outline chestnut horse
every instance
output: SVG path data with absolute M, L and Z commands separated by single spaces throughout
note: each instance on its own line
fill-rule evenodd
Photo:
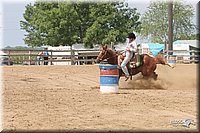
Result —
M 135 75 L 141 72 L 144 78 L 152 78 L 156 80 L 158 75 L 155 72 L 157 65 L 157 63 L 164 64 L 162 65 L 167 65 L 171 67 L 169 64 L 165 63 L 165 61 L 163 57 L 161 56 L 160 55 L 155 57 L 155 58 L 150 56 L 147 54 L 142 54 L 141 57 L 142 65 L 135 68 L 130 68 L 128 62 L 127 67 L 131 77 L 130 79 L 132 80 L 132 75 Z M 109 48 L 108 49 L 106 44 L 105 46 L 101 47 L 103 48 L 100 52 L 96 60 L 98 63 L 101 61 L 106 59 L 107 60 L 108 64 L 117 65 L 118 65 L 118 54 L 114 52 Z M 124 76 L 122 69 L 119 69 L 119 77 Z

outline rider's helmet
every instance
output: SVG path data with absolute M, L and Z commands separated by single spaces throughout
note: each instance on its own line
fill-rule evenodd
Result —
M 134 33 L 129 33 L 127 38 L 131 38 L 136 39 L 136 37 Z

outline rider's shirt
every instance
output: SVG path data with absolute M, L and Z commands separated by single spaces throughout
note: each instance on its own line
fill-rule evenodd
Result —
M 126 49 L 130 49 L 131 52 L 137 52 L 137 45 L 135 40 L 130 43 L 127 43 Z
M 137 45 L 135 40 L 130 43 L 127 43 L 126 47 L 126 50 L 124 51 L 122 55 L 125 56 L 126 56 L 126 52 L 129 52 L 127 49 L 130 49 L 130 52 L 138 53 L 137 52 Z

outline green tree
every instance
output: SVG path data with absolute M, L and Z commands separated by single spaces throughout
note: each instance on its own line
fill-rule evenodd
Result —
M 34 5 L 28 4 L 25 11 L 24 16 L 25 21 L 20 22 L 21 26 L 27 33 L 24 40 L 27 45 L 32 46 L 37 46 L 48 45 L 55 46 L 64 45 L 62 46 L 68 45 L 70 46 L 76 43 L 84 43 L 88 47 L 93 47 L 93 44 L 97 44 L 115 42 L 124 42 L 126 37 L 127 33 L 131 31 L 139 31 L 140 22 L 139 21 L 139 15 L 134 7 L 134 9 L 129 8 L 125 3 L 114 2 L 108 3 L 110 2 L 104 3 L 103 2 L 97 3 L 92 3 L 76 2 L 64 1 L 62 2 L 36 2 Z
M 103 44 L 111 42 L 117 43 L 121 42 L 125 42 L 126 38 L 128 32 L 137 31 L 139 31 L 140 27 L 139 14 L 137 13 L 135 8 L 131 8 L 125 3 L 111 3 L 107 4 L 103 3 L 98 3 L 91 8 L 91 13 L 90 15 L 93 20 L 95 20 L 91 26 L 87 29 L 86 35 L 84 39 L 84 42 L 87 46 L 93 44 L 98 44 L 103 43 Z
M 142 36 L 147 37 L 147 36 L 151 38 L 152 42 L 165 43 L 163 42 L 168 41 L 168 3 L 167 3 L 163 1 L 153 1 L 155 2 L 150 2 L 150 7 L 149 5 L 148 9 L 142 17 L 141 20 L 142 24 L 141 25 L 141 32 L 140 32 Z M 189 38 L 195 31 L 194 32 L 195 27 L 192 21 L 192 17 L 194 16 L 194 10 L 191 5 L 186 5 L 185 6 L 184 1 L 178 0 L 180 1 L 173 1 L 173 40 L 184 39 L 188 37 Z

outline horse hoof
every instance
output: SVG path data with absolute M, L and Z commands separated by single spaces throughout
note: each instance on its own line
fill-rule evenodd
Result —
M 125 81 L 127 81 L 130 77 L 129 76 L 125 76 Z
M 158 74 L 155 74 L 153 78 L 155 80 L 157 80 Z

